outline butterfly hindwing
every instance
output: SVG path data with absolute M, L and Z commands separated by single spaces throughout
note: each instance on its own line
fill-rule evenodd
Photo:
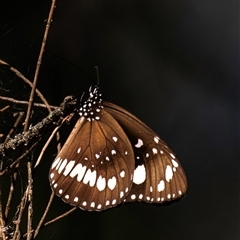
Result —
M 134 156 L 131 144 L 123 130 L 114 118 L 106 111 L 102 110 L 101 121 L 90 121 L 86 118 L 82 117 L 78 120 L 72 132 L 53 163 L 49 173 L 51 186 L 54 192 L 66 202 L 74 206 L 77 206 L 85 210 L 95 210 L 100 211 L 117 205 L 123 201 L 131 188 L 134 168 Z
M 107 102 L 102 102 L 107 111 L 116 119 L 127 135 L 132 145 L 135 157 L 135 168 L 132 187 L 126 199 L 126 202 L 139 201 L 143 201 L 151 203 L 162 203 L 180 198 L 187 192 L 187 180 L 184 171 L 176 157 L 165 143 L 160 137 L 141 121 L 133 115 L 117 105 Z

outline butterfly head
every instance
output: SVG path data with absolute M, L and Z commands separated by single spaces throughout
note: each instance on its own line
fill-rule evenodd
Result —
M 89 95 L 88 99 L 84 102 L 79 110 L 79 115 L 84 118 L 85 118 L 89 121 L 100 120 L 102 115 L 101 110 L 103 108 L 102 103 L 102 95 L 100 91 L 100 88 L 96 85 L 92 85 L 89 89 Z

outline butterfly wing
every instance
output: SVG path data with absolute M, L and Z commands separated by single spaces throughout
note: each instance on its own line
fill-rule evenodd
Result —
M 103 109 L 101 112 L 101 121 L 89 121 L 89 119 L 82 117 L 78 120 L 72 132 L 50 168 L 49 178 L 51 187 L 55 194 L 62 198 L 66 203 L 79 207 L 84 210 L 92 210 L 101 211 L 117 205 L 123 201 L 131 188 L 134 169 L 134 155 L 131 144 L 126 135 L 115 119 Z
M 135 159 L 135 167 L 133 179 L 133 184 L 131 190 L 126 198 L 126 202 L 139 201 L 144 201 L 150 203 L 161 203 L 174 200 L 182 197 L 187 192 L 187 180 L 183 169 L 180 163 L 166 143 L 160 139 L 160 137 L 141 121 L 136 117 L 124 109 L 114 104 L 107 102 L 103 102 L 103 105 L 108 113 L 118 122 L 123 129 L 131 143 L 134 151 Z

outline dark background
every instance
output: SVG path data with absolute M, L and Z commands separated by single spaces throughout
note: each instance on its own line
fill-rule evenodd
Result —
M 215 0 L 203 1 L 192 0 L 132 1 L 99 1 L 61 0 L 57 3 L 40 74 L 38 87 L 52 105 L 58 105 L 67 94 L 80 95 L 91 85 L 91 80 L 69 64 L 52 56 L 59 56 L 71 62 L 96 79 L 95 66 L 99 66 L 100 76 L 100 84 L 107 100 L 126 108 L 145 122 L 163 138 L 177 155 L 185 169 L 189 183 L 188 195 L 181 201 L 166 207 L 156 207 L 141 203 L 134 203 L 100 213 L 85 212 L 80 210 L 42 231 L 37 239 L 99 239 L 104 240 L 117 239 L 183 240 L 202 239 L 235 240 L 240 239 L 239 182 L 239 37 L 239 10 L 238 1 L 220 1 Z M 0 7 L 0 58 L 8 62 L 32 80 L 51 1 L 35 0 L 15 1 L 3 0 Z M 56 152 L 53 142 L 35 176 L 34 205 L 36 223 L 46 205 L 50 192 L 48 181 L 48 170 Z M 11 91 L 1 91 L 1 95 L 14 97 L 20 100 L 28 99 L 29 87 L 3 67 L 0 72 L 0 87 Z M 48 218 L 48 220 L 71 208 L 56 197 Z M 38 110 L 33 121 L 38 121 L 47 114 L 42 110 Z M 71 126 L 63 128 L 61 136 L 65 137 L 72 130 Z

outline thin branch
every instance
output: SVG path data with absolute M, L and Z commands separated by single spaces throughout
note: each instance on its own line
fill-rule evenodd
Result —
M 6 62 L 0 59 L 0 64 L 4 65 L 9 67 L 10 71 L 14 72 L 17 76 L 30 86 L 32 88 L 33 85 L 30 80 L 27 79 L 23 74 L 13 67 L 11 66 Z M 46 106 L 49 112 L 51 112 L 51 109 L 47 101 L 41 92 L 37 89 L 36 88 L 36 92 L 38 96 Z
M 6 167 L 3 171 L 0 172 L 0 178 L 4 176 L 16 167 L 16 165 L 20 163 L 24 158 L 25 157 L 29 154 L 38 143 L 40 141 L 35 142 L 28 150 L 26 150 L 24 154 L 23 154 L 13 162 L 10 166 Z
M 34 239 L 35 239 L 39 232 L 39 231 L 41 228 L 48 212 L 52 203 L 54 196 L 55 195 L 54 192 L 52 192 L 50 198 L 48 202 L 48 204 L 43 214 L 43 215 L 38 224 L 35 231 L 34 232 Z
M 6 240 L 5 232 L 3 230 L 5 226 L 4 216 L 3 216 L 2 201 L 2 181 L 0 184 L 0 222 L 1 234 L 2 240 Z
M 15 104 L 28 105 L 28 102 L 27 101 L 17 100 L 13 98 L 0 96 L 0 99 L 6 101 L 10 102 Z M 33 103 L 33 106 L 37 107 L 46 108 L 48 107 L 44 104 L 38 103 Z M 49 105 L 49 107 L 53 110 L 57 108 L 57 106 L 55 106 Z
M 21 121 L 24 114 L 24 112 L 20 112 L 19 111 L 18 116 L 13 126 L 6 137 L 4 141 L 5 144 L 10 138 L 12 134 L 17 127 Z
M 29 99 L 29 103 L 26 116 L 25 122 L 25 126 L 24 130 L 26 131 L 28 127 L 29 123 L 29 120 L 34 96 L 37 84 L 37 81 L 41 64 L 43 55 L 45 48 L 46 43 L 52 19 L 56 0 L 52 0 L 52 3 L 49 14 L 45 30 L 41 47 L 37 63 L 34 77 L 33 84 L 31 92 Z
M 15 186 L 17 178 L 17 174 L 18 176 L 17 172 L 13 172 L 15 173 L 11 176 L 11 181 L 10 185 L 8 198 L 5 209 L 5 216 L 6 220 L 8 219 L 8 215 L 9 213 L 12 200 L 14 192 L 15 192 Z
M 32 166 L 31 161 L 28 161 L 27 167 L 28 171 L 28 192 L 27 196 L 28 200 L 28 213 L 27 230 L 27 240 L 31 240 L 33 235 L 32 234 L 32 228 L 33 210 L 33 202 L 32 198 L 33 194 L 33 187 L 32 170 Z
M 9 108 L 11 107 L 8 105 L 6 106 L 1 109 L 0 110 L 1 113 L 5 111 Z
M 73 212 L 78 208 L 76 207 L 73 208 L 65 213 L 47 222 L 42 226 L 45 227 L 63 218 L 67 216 Z
M 23 196 L 19 207 L 19 211 L 17 220 L 14 222 L 16 225 L 14 233 L 13 239 L 19 239 L 21 235 L 20 232 L 20 225 L 24 209 L 25 209 L 26 203 L 27 201 L 28 189 L 29 191 L 28 187 L 27 187 L 25 192 Z
M 34 169 L 38 166 L 42 158 L 42 157 L 48 146 L 52 140 L 56 133 L 62 125 L 64 123 L 64 119 L 60 126 L 56 127 L 47 141 L 41 151 L 41 153 L 40 153 L 38 158 L 34 167 Z

